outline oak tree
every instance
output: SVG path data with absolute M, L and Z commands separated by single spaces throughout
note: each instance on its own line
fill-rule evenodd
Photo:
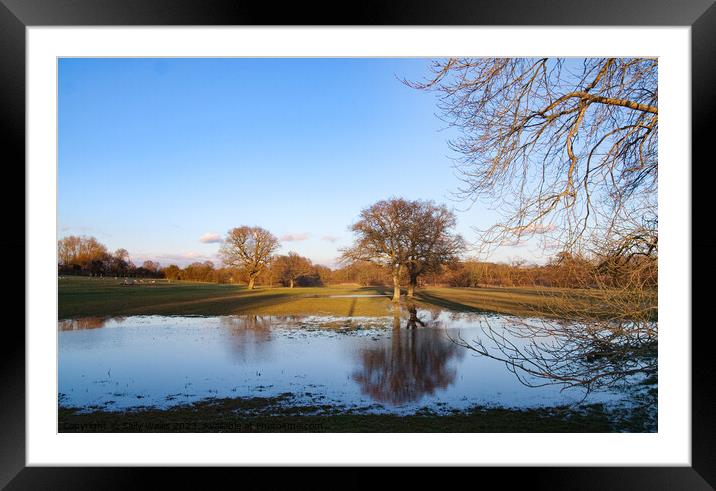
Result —
M 455 260 L 464 247 L 463 238 L 450 232 L 455 225 L 455 215 L 444 206 L 438 206 L 431 202 L 418 200 L 413 201 L 402 198 L 394 198 L 387 200 L 382 200 L 363 210 L 358 221 L 350 227 L 355 235 L 355 244 L 342 252 L 343 261 L 367 261 L 382 265 L 390 271 L 393 282 L 393 302 L 399 301 L 401 288 L 401 275 L 408 274 L 408 295 L 413 296 L 418 277 L 428 271 L 434 271 L 442 265 Z
M 310 273 L 313 266 L 310 260 L 301 256 L 295 252 L 290 252 L 286 255 L 277 256 L 273 262 L 272 267 L 280 281 L 291 288 L 293 288 L 296 281 L 301 277 Z
M 409 223 L 412 212 L 412 206 L 409 201 L 401 198 L 394 198 L 389 200 L 382 200 L 361 211 L 359 220 L 350 227 L 355 236 L 355 242 L 352 247 L 342 250 L 341 260 L 345 262 L 352 261 L 366 261 L 375 263 L 385 267 L 390 272 L 393 282 L 393 302 L 399 302 L 401 285 L 400 280 L 408 258 L 408 250 L 406 238 L 409 234 Z
M 241 226 L 230 230 L 227 235 L 219 251 L 226 266 L 240 268 L 245 271 L 249 278 L 248 289 L 253 289 L 256 278 L 269 264 L 273 254 L 279 246 L 279 240 L 268 231 L 260 227 Z
M 459 259 L 459 255 L 465 251 L 466 246 L 462 237 L 452 232 L 456 224 L 455 214 L 444 205 L 437 205 L 429 201 L 412 201 L 413 211 L 408 222 L 407 251 L 405 266 L 408 278 L 407 297 L 413 297 L 419 276 L 427 273 L 439 271 L 443 265 L 453 263 Z

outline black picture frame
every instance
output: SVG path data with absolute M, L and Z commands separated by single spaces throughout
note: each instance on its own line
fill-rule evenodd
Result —
M 13 212 L 24 198 L 25 126 L 25 30 L 27 26 L 204 25 L 434 25 L 663 26 L 691 26 L 692 106 L 692 160 L 710 168 L 712 140 L 707 132 L 712 115 L 716 113 L 716 7 L 713 0 L 668 1 L 664 0 L 455 0 L 435 2 L 413 0 L 357 2 L 353 4 L 295 2 L 279 7 L 272 2 L 187 0 L 0 0 L 0 99 L 3 176 L 7 191 L 2 194 L 7 228 L 0 241 L 4 258 L 25 257 L 25 219 Z M 510 484 L 524 480 L 532 489 L 711 489 L 716 481 L 716 438 L 712 422 L 714 391 L 708 341 L 711 325 L 693 323 L 692 332 L 692 467 L 550 468 L 510 469 Z M 0 358 L 3 376 L 0 392 L 1 441 L 0 450 L 0 484 L 12 489 L 70 488 L 75 489 L 137 485 L 137 469 L 103 468 L 51 468 L 25 467 L 25 338 L 17 323 L 6 323 Z M 710 223 L 711 182 L 701 178 L 692 180 L 692 224 Z M 710 225 L 692 232 L 692 260 L 716 252 L 716 229 Z M 692 278 L 692 302 L 694 315 L 708 304 L 707 291 L 698 289 Z M 371 484 L 353 469 L 342 478 L 347 487 Z M 494 477 L 504 480 L 505 469 L 480 469 L 479 483 Z M 24 277 L 19 261 L 10 261 L 8 273 L 15 278 Z M 699 264 L 699 276 L 708 275 L 715 267 L 706 260 Z M 174 469 L 171 478 L 185 480 L 185 472 Z M 422 480 L 421 472 L 413 472 L 404 479 Z M 16 297 L 26 291 L 13 284 Z M 292 480 L 306 474 L 294 469 Z M 210 480 L 222 478 L 221 473 L 212 472 Z

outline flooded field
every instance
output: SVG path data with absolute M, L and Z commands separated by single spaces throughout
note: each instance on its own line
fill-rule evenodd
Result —
M 214 398 L 268 397 L 291 393 L 293 402 L 326 405 L 368 413 L 412 414 L 426 409 L 443 414 L 479 406 L 515 408 L 550 407 L 594 403 L 623 408 L 642 401 L 645 389 L 643 369 L 653 361 L 640 359 L 609 383 L 586 386 L 578 383 L 580 375 L 595 376 L 588 369 L 608 369 L 591 353 L 578 362 L 572 353 L 548 376 L 534 368 L 540 359 L 547 361 L 566 345 L 556 336 L 536 340 L 533 331 L 527 335 L 509 316 L 457 313 L 444 310 L 405 309 L 391 317 L 249 316 L 204 317 L 139 316 L 109 319 L 89 318 L 60 321 L 58 328 L 59 354 L 58 390 L 60 406 L 109 411 L 154 407 L 163 408 Z

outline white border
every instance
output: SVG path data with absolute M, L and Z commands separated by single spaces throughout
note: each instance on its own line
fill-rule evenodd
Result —
M 690 28 L 180 28 L 61 28 L 31 27 L 27 33 L 27 318 L 27 465 L 217 464 L 386 464 L 581 465 L 690 465 L 690 236 Z M 491 56 L 658 56 L 660 60 L 660 266 L 659 431 L 655 434 L 131 434 L 58 434 L 56 430 L 57 402 L 56 379 L 56 301 L 56 58 L 78 56 L 204 57 L 211 56 L 429 57 L 446 55 Z

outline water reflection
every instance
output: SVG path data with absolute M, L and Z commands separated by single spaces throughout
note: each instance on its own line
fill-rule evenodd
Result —
M 69 331 L 91 329 L 95 329 L 104 327 L 108 319 L 100 317 L 84 317 L 86 318 L 58 320 L 58 330 L 63 331 Z
M 648 337 L 637 338 L 632 330 L 610 337 L 591 332 L 591 342 L 577 336 L 584 326 L 563 326 L 572 338 L 553 331 L 519 329 L 506 317 L 451 312 L 408 305 L 386 317 L 335 317 L 327 316 L 283 317 L 252 315 L 217 317 L 179 317 L 141 316 L 107 320 L 96 318 L 71 320 L 59 322 L 59 391 L 64 405 L 84 407 L 108 404 L 113 409 L 153 406 L 163 407 L 214 397 L 260 397 L 291 393 L 309 402 L 404 414 L 425 409 L 448 411 L 482 405 L 529 407 L 578 403 L 585 397 L 582 388 L 569 388 L 569 377 L 596 377 L 599 369 L 618 379 L 619 370 L 656 370 L 656 357 L 647 362 L 639 348 Z M 611 403 L 635 398 L 636 392 L 598 383 L 593 385 L 589 402 Z M 622 358 L 615 358 L 603 346 L 617 342 L 633 351 Z M 627 363 L 648 363 L 630 369 Z M 648 388 L 655 391 L 656 379 Z M 536 367 L 549 368 L 550 374 Z M 462 338 L 469 346 L 458 343 Z
M 241 316 L 228 316 L 220 318 L 220 324 L 228 330 L 228 344 L 231 351 L 238 361 L 242 361 L 251 356 L 265 356 L 266 352 L 270 347 L 272 319 L 270 316 L 248 315 Z
M 467 341 L 459 332 L 454 340 L 456 344 L 487 358 L 503 362 L 522 384 L 533 387 L 556 384 L 566 387 L 577 387 L 588 393 L 597 389 L 612 388 L 619 385 L 628 385 L 645 380 L 655 383 L 658 365 L 657 325 L 653 322 L 628 322 L 596 321 L 589 323 L 580 323 L 541 319 L 503 319 L 499 324 L 486 317 L 480 320 L 481 334 Z
M 226 316 L 220 318 L 220 323 L 231 330 L 232 334 L 239 334 L 248 332 L 253 334 L 260 333 L 262 337 L 270 338 L 271 316 L 249 315 L 240 316 L 236 315 L 234 316 Z
M 415 305 L 408 305 L 405 329 L 401 329 L 401 313 L 399 308 L 394 308 L 393 319 L 393 331 L 388 344 L 362 349 L 359 354 L 360 367 L 353 375 L 353 380 L 358 383 L 363 393 L 370 396 L 374 401 L 396 405 L 420 400 L 423 396 L 433 394 L 439 389 L 444 389 L 454 382 L 458 369 L 450 362 L 457 358 L 461 358 L 463 353 L 456 344 L 450 341 L 442 330 L 437 329 L 437 323 L 430 324 L 420 319 Z M 419 332 L 415 330 L 419 326 L 428 328 Z

